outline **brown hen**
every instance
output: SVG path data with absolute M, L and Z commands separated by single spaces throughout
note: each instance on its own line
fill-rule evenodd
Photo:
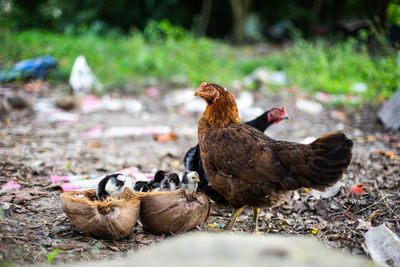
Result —
M 303 187 L 313 188 L 319 190 L 324 190 L 337 182 L 347 168 L 351 160 L 353 142 L 340 131 L 325 134 L 312 143 L 307 145 L 284 141 L 276 141 L 250 126 L 241 123 L 238 114 L 236 103 L 231 93 L 219 85 L 210 83 L 202 83 L 194 94 L 203 98 L 208 104 L 198 123 L 198 136 L 202 161 L 206 173 L 215 189 L 228 200 L 235 210 L 224 228 L 230 230 L 245 205 L 253 208 L 255 231 L 257 231 L 258 212 L 260 208 L 273 208 L 283 202 L 291 191 Z

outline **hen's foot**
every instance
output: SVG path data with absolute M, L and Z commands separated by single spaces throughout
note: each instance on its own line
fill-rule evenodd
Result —
M 259 235 L 258 228 L 258 215 L 260 211 L 260 208 L 253 208 L 255 207 L 252 208 L 253 212 L 253 217 L 254 233 L 257 235 Z
M 237 218 L 241 213 L 243 209 L 243 206 L 242 208 L 236 209 L 234 211 L 231 216 L 228 220 L 224 227 L 224 230 L 228 230 L 228 231 L 232 230 L 232 228 Z

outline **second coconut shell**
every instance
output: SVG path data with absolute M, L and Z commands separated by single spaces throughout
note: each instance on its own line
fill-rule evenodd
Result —
M 141 200 L 140 219 L 145 230 L 154 234 L 174 234 L 191 230 L 201 223 L 207 220 L 210 210 L 209 200 L 205 194 L 199 193 L 195 195 L 186 195 L 183 189 L 170 192 L 157 192 L 139 193 L 139 197 Z

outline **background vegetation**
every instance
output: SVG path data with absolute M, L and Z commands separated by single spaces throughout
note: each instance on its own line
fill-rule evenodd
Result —
M 289 83 L 311 93 L 321 91 L 336 94 L 359 94 L 351 88 L 354 83 L 365 83 L 368 90 L 362 93 L 367 100 L 388 98 L 397 88 L 396 53 L 396 30 L 400 21 L 399 1 L 345 1 L 312 0 L 294 1 L 252 1 L 248 0 L 214 1 L 180 1 L 176 0 L 162 1 L 109 1 L 13 0 L 0 0 L 0 64 L 5 70 L 17 61 L 49 54 L 58 60 L 59 69 L 51 78 L 52 82 L 67 81 L 73 62 L 78 55 L 85 55 L 91 68 L 108 90 L 135 90 L 154 84 L 171 84 L 177 81 L 194 87 L 204 80 L 217 82 L 229 86 L 236 80 L 241 79 L 259 67 L 284 71 L 289 79 Z M 259 53 L 257 46 L 268 43 L 268 51 Z M 232 46 L 232 42 L 242 45 Z

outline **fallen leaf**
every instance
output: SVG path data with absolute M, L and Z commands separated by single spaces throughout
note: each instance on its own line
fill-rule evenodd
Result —
M 373 211 L 366 221 L 370 221 L 370 222 L 376 217 L 381 214 L 381 210 L 380 209 L 376 209 L 378 210 Z
M 15 196 L 13 200 L 14 203 L 19 203 L 31 200 L 32 198 L 32 197 L 29 192 L 23 191 L 17 191 L 19 192 L 15 192 Z

